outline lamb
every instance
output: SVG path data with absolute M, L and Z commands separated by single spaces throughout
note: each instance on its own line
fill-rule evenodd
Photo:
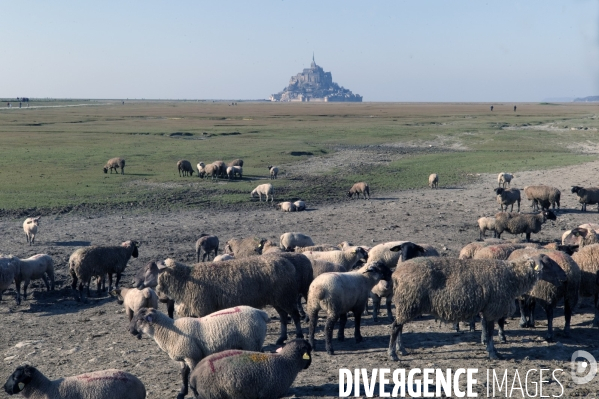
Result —
M 213 262 L 217 262 L 231 260 L 236 258 L 231 254 L 223 254 L 216 256 L 213 260 Z
M 30 398 L 73 399 L 146 399 L 146 391 L 142 382 L 135 375 L 116 369 L 100 370 L 79 375 L 50 380 L 37 369 L 29 365 L 18 366 L 4 385 L 5 392 L 10 395 L 21 393 L 23 397 Z
M 42 279 L 46 285 L 47 291 L 54 290 L 55 286 L 54 269 L 54 263 L 52 257 L 46 254 L 38 254 L 26 259 L 18 259 L 18 270 L 14 277 L 17 294 L 17 304 L 21 304 L 20 295 L 21 282 L 23 282 L 23 298 L 26 299 L 27 295 L 27 289 L 31 280 Z
M 0 302 L 2 299 L 2 295 L 7 288 L 11 285 L 15 278 L 19 270 L 19 259 L 11 255 L 6 256 L 4 255 L 0 255 Z M 21 302 L 17 291 L 17 304 Z
M 136 289 L 138 288 L 117 288 L 111 291 L 111 295 L 117 296 L 117 302 L 119 305 L 123 305 L 129 321 L 131 321 L 135 313 L 142 308 L 149 308 L 158 309 L 158 296 L 154 290 L 150 288 Z
M 354 194 L 356 194 L 358 199 L 360 198 L 360 194 L 364 195 L 364 199 L 367 199 L 367 195 L 368 195 L 368 199 L 370 199 L 369 188 L 368 184 L 365 182 L 358 182 L 353 185 L 350 189 L 347 194 L 348 197 L 353 199 Z
M 270 179 L 277 179 L 278 173 L 279 172 L 279 168 L 275 166 L 269 165 L 271 166 L 268 166 L 269 171 Z
M 347 272 L 348 270 L 344 266 L 327 261 L 323 260 L 311 260 L 313 270 L 313 274 L 314 278 L 324 273 L 338 272 L 339 273 Z
M 438 188 L 438 183 L 439 179 L 438 178 L 438 174 L 434 173 L 429 176 L 428 183 L 431 189 L 436 188 Z
M 297 209 L 294 203 L 290 202 L 282 202 L 278 204 L 277 203 L 277 208 L 284 212 L 293 212 L 297 211 Z
M 513 176 L 512 174 L 508 173 L 501 172 L 498 176 L 498 186 L 501 187 L 505 188 L 506 184 L 509 186 Z
M 231 179 L 236 178 L 234 177 L 239 177 L 239 179 L 242 179 L 243 171 L 242 167 L 236 166 L 230 166 L 226 168 L 226 173 L 228 178 Z
M 281 249 L 285 251 L 291 251 L 298 247 L 314 246 L 314 243 L 310 236 L 297 232 L 287 232 L 280 236 L 280 241 L 279 241 Z
M 32 218 L 28 218 L 24 221 L 23 225 L 23 229 L 26 235 L 27 242 L 30 245 L 34 244 L 33 243 L 38 230 L 39 222 L 41 216 L 37 216 L 39 217 Z
M 362 260 L 366 261 L 368 258 L 368 254 L 362 247 L 351 247 L 345 250 L 328 251 L 318 252 L 303 252 L 311 261 L 316 260 L 323 260 L 338 264 L 344 267 L 348 270 L 352 269 Z
M 555 210 L 556 203 L 559 210 L 560 206 L 560 200 L 561 194 L 560 190 L 554 187 L 542 185 L 536 186 L 530 186 L 524 187 L 524 192 L 528 200 L 533 201 L 533 210 L 535 210 L 539 203 L 545 204 L 547 208 L 552 205 L 553 210 Z
M 227 164 L 228 167 L 235 167 L 235 166 L 239 167 L 243 167 L 244 161 L 241 159 L 235 159 Z
M 266 240 L 261 238 L 253 237 L 247 237 L 249 238 L 237 239 L 232 239 L 226 242 L 225 249 L 225 253 L 234 255 L 232 256 L 237 259 L 243 258 L 254 255 L 261 255 L 263 247 Z
M 262 195 L 266 196 L 265 197 L 265 200 L 267 203 L 270 196 L 272 204 L 274 201 L 274 189 L 272 185 L 273 184 L 268 183 L 266 184 L 262 184 L 257 186 L 251 193 L 251 198 L 253 198 L 257 195 L 259 198 L 260 203 L 262 200 Z
M 564 300 L 564 315 L 565 319 L 564 334 L 569 337 L 572 311 L 578 302 L 581 273 L 580 268 L 572 258 L 564 252 L 556 250 L 536 249 L 528 248 L 514 251 L 507 260 L 517 260 L 526 256 L 544 255 L 554 262 L 565 272 L 567 279 L 563 284 L 557 286 L 544 281 L 537 282 L 529 293 L 519 300 L 521 318 L 520 327 L 530 327 L 534 328 L 534 312 L 537 301 L 545 310 L 547 317 L 547 325 L 548 331 L 546 337 L 547 341 L 553 341 L 553 312 L 558 302 L 563 298 Z
M 277 353 L 270 354 L 245 351 L 231 350 L 211 355 L 200 362 L 191 374 L 190 385 L 196 398 L 209 398 L 232 399 L 242 398 L 249 399 L 274 399 L 282 397 L 286 393 L 300 371 L 309 367 L 311 363 L 311 346 L 304 340 L 297 339 L 288 343 Z
M 495 360 L 499 357 L 493 345 L 493 333 L 495 321 L 500 320 L 513 305 L 515 298 L 526 293 L 541 279 L 558 285 L 567 280 L 566 273 L 554 262 L 549 262 L 540 256 L 514 262 L 494 260 L 479 260 L 436 257 L 419 257 L 403 263 L 392 275 L 394 287 L 393 302 L 395 306 L 395 320 L 393 321 L 388 354 L 392 360 L 399 361 L 395 347 L 403 355 L 407 354 L 402 339 L 402 331 L 404 324 L 424 313 L 429 313 L 441 320 L 452 322 L 471 320 L 481 313 L 487 333 L 487 350 L 490 358 Z
M 120 168 L 122 176 L 124 173 L 125 161 L 123 158 L 117 157 L 116 158 L 112 158 L 108 160 L 106 164 L 103 168 L 104 174 L 108 173 L 109 168 L 112 175 L 113 170 L 114 168 L 114 172 L 117 173 L 117 168 Z
M 96 246 L 81 248 L 73 252 L 69 259 L 69 271 L 72 278 L 72 289 L 75 290 L 79 280 L 79 294 L 74 296 L 77 301 L 85 301 L 83 290 L 84 285 L 88 284 L 88 296 L 89 294 L 89 285 L 91 277 L 108 275 L 109 279 L 109 291 L 112 291 L 112 273 L 116 273 L 116 278 L 115 287 L 118 287 L 122 273 L 126 267 L 127 263 L 131 257 L 138 258 L 138 241 L 127 241 L 118 246 Z
M 539 214 L 523 214 L 514 216 L 508 219 L 500 218 L 501 213 L 496 214 L 496 227 L 497 237 L 500 238 L 503 232 L 507 231 L 515 235 L 525 233 L 527 242 L 530 241 L 531 233 L 536 233 L 540 232 L 542 225 L 548 220 L 556 220 L 555 214 L 549 210 L 544 210 Z
M 129 332 L 140 340 L 143 333 L 154 339 L 160 348 L 173 360 L 180 362 L 181 368 L 182 386 L 177 398 L 182 399 L 187 395 L 189 374 L 204 357 L 229 349 L 238 349 L 261 352 L 266 335 L 268 322 L 270 318 L 266 312 L 247 306 L 237 306 L 233 308 L 224 309 L 199 318 L 183 317 L 173 320 L 156 309 L 141 308 L 135 314 L 134 319 L 130 321 Z
M 586 212 L 586 208 L 587 204 L 594 205 L 592 204 L 597 204 L 597 209 L 599 212 L 599 187 L 589 187 L 585 188 L 578 186 L 574 186 L 571 188 L 571 192 L 576 194 L 579 198 L 578 199 L 579 203 L 581 203 L 581 211 Z
M 324 273 L 315 278 L 311 285 L 308 293 L 307 310 L 310 320 L 310 326 L 309 337 L 312 348 L 316 350 L 314 339 L 315 332 L 318 320 L 318 313 L 322 308 L 327 314 L 325 329 L 326 350 L 329 355 L 333 355 L 332 336 L 335 323 L 340 319 L 340 324 L 338 334 L 338 341 L 344 341 L 344 331 L 347 320 L 347 312 L 352 311 L 355 318 L 355 339 L 357 344 L 363 340 L 360 331 L 361 314 L 367 302 L 369 293 L 374 286 L 382 279 L 388 280 L 392 272 L 381 262 L 369 264 L 357 271 L 342 273 Z
M 577 263 L 581 271 L 580 297 L 594 297 L 595 315 L 593 322 L 593 326 L 595 327 L 599 326 L 599 287 L 597 279 L 599 270 L 599 244 L 593 244 L 584 247 L 572 255 L 572 259 Z
M 496 194 L 496 199 L 499 204 L 503 213 L 505 206 L 505 210 L 507 213 L 507 207 L 511 204 L 511 212 L 513 212 L 513 205 L 516 201 L 518 205 L 518 212 L 520 212 L 520 204 L 521 198 L 519 189 L 513 189 L 495 188 L 494 191 Z
M 486 236 L 486 232 L 489 230 L 493 231 L 493 236 L 496 237 L 495 224 L 496 219 L 493 217 L 482 217 L 477 220 L 477 221 L 479 228 L 479 237 L 482 241 Z
M 183 176 L 188 176 L 186 175 L 192 176 L 194 172 L 194 171 L 191 164 L 188 160 L 179 160 L 177 163 L 178 172 L 180 177 Z
M 197 262 L 200 262 L 200 255 L 203 249 L 204 253 L 202 256 L 202 261 L 203 263 L 208 255 L 208 259 L 213 251 L 213 257 L 217 257 L 219 245 L 219 240 L 217 236 L 202 233 L 197 241 L 195 246 L 197 257 Z
M 293 203 L 295 206 L 297 211 L 304 211 L 306 208 L 305 202 L 301 200 L 298 200 Z
M 216 267 L 212 264 L 198 264 L 191 268 L 168 258 L 165 262 L 166 267 L 159 272 L 157 292 L 182 305 L 181 315 L 201 317 L 213 312 L 234 306 L 245 305 L 261 308 L 271 304 L 279 314 L 281 333 L 276 344 L 280 344 L 287 339 L 287 315 L 291 313 L 296 329 L 296 336 L 303 338 L 297 304 L 297 299 L 300 289 L 294 265 L 289 261 L 279 256 L 270 255 L 265 257 L 258 256 L 221 262 L 222 267 Z

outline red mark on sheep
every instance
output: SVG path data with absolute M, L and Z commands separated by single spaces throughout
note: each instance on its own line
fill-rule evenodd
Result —
M 216 372 L 215 371 L 214 364 L 215 362 L 224 358 L 230 357 L 238 355 L 242 353 L 242 351 L 229 350 L 231 351 L 226 351 L 219 354 L 211 357 L 209 361 L 209 363 L 212 373 Z
M 110 380 L 125 381 L 125 382 L 129 381 L 129 379 L 125 373 L 121 372 L 117 372 L 117 373 L 110 375 L 98 375 L 96 376 L 88 374 L 84 374 L 76 377 L 78 379 L 84 380 L 86 382 L 106 380 Z
M 232 311 L 222 312 L 210 315 L 210 317 L 214 317 L 223 315 L 232 314 L 238 313 L 242 311 L 238 308 L 240 307 L 235 307 Z

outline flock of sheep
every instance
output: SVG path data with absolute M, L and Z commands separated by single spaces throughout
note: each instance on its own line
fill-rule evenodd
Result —
M 80 302 L 90 295 L 90 285 L 95 281 L 98 295 L 108 290 L 122 304 L 128 317 L 130 333 L 138 339 L 147 334 L 174 361 L 180 362 L 182 383 L 178 399 L 185 398 L 190 388 L 196 398 L 277 398 L 285 394 L 300 371 L 308 368 L 319 345 L 315 338 L 320 313 L 324 313 L 324 346 L 327 353 L 333 356 L 333 331 L 338 322 L 337 340 L 344 341 L 348 316 L 354 316 L 354 341 L 361 342 L 361 317 L 368 312 L 368 298 L 373 299 L 372 317 L 376 322 L 383 297 L 388 319 L 392 321 L 388 355 L 394 360 L 407 353 L 402 334 L 403 326 L 425 313 L 452 324 L 459 330 L 459 322 L 467 322 L 472 330 L 479 317 L 482 331 L 481 340 L 492 360 L 500 357 L 493 344 L 493 328 L 498 324 L 500 340 L 505 341 L 504 321 L 520 308 L 520 327 L 533 327 L 536 303 L 545 309 L 548 322 L 547 340 L 553 340 L 553 315 L 556 305 L 563 300 L 565 323 L 564 333 L 569 335 L 571 315 L 580 297 L 593 297 L 595 308 L 594 326 L 599 325 L 599 225 L 585 224 L 564 233 L 560 241 L 543 245 L 530 242 L 531 234 L 538 233 L 546 220 L 555 220 L 560 204 L 560 190 L 549 186 L 528 186 L 522 191 L 540 213 L 528 214 L 507 212 L 507 206 L 520 205 L 520 189 L 509 188 L 513 175 L 501 172 L 495 194 L 502 211 L 494 216 L 479 218 L 480 240 L 464 246 L 458 258 L 440 256 L 432 245 L 407 241 L 386 242 L 372 247 L 350 244 L 314 243 L 310 236 L 299 232 L 289 232 L 282 235 L 277 243 L 257 237 L 233 238 L 225 243 L 223 254 L 219 255 L 220 239 L 214 235 L 202 234 L 195 244 L 197 264 L 188 266 L 173 259 L 150 262 L 137 272 L 132 288 L 119 287 L 120 279 L 131 257 L 138 257 L 140 244 L 132 239 L 116 246 L 92 246 L 75 250 L 68 259 L 74 297 Z M 22 393 L 25 397 L 78 398 L 145 398 L 144 384 L 133 375 L 119 370 L 103 370 L 50 381 L 33 366 L 19 366 L 4 385 L 8 394 Z M 54 289 L 53 259 L 48 255 L 39 254 L 27 259 L 0 255 L 0 293 L 15 281 L 17 303 L 21 302 L 20 285 L 24 281 L 23 298 L 32 279 L 43 279 L 48 290 Z M 280 334 L 275 344 L 283 346 L 275 353 L 262 352 L 270 317 L 261 309 L 271 305 L 279 315 Z M 198 163 L 198 174 L 205 176 L 229 176 L 228 168 L 238 167 L 240 177 L 243 161 L 236 160 L 223 170 L 224 165 Z M 584 212 L 587 204 L 599 204 L 599 189 L 574 186 L 571 191 L 578 196 Z M 27 218 L 23 225 L 28 244 L 33 245 L 40 218 Z M 368 184 L 361 182 L 355 184 L 347 194 L 370 198 Z M 257 186 L 251 194 L 273 200 L 272 184 Z M 525 234 L 526 242 L 505 241 L 500 238 L 505 231 L 515 235 Z M 305 209 L 303 201 L 278 204 L 284 211 Z M 109 161 L 103 171 L 119 168 L 123 174 L 124 161 L 116 158 Z M 188 161 L 179 161 L 179 173 L 192 175 L 194 171 Z M 293 322 L 296 339 L 288 340 L 288 318 Z M 433 173 L 428 180 L 431 188 L 438 188 L 439 176 Z M 303 338 L 302 322 L 308 323 L 308 341 Z M 166 304 L 166 314 L 157 309 L 159 301 Z M 486 231 L 493 231 L 496 237 L 485 239 Z M 278 172 L 268 167 L 274 179 Z

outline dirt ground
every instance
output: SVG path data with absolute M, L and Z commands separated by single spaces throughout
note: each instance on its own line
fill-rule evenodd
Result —
M 149 212 L 141 210 L 128 212 L 74 213 L 43 217 L 35 245 L 27 247 L 21 225 L 23 218 L 0 218 L 0 252 L 25 257 L 38 253 L 51 254 L 56 264 L 56 292 L 46 293 L 41 279 L 30 286 L 31 295 L 19 306 L 15 305 L 13 288 L 7 290 L 0 305 L 0 346 L 1 350 L 0 377 L 4 381 L 20 363 L 30 362 L 51 378 L 116 367 L 134 373 L 145 383 L 149 398 L 174 398 L 179 387 L 178 366 L 148 337 L 138 340 L 128 333 L 126 316 L 114 298 L 93 296 L 86 305 L 73 301 L 67 269 L 68 256 L 78 247 L 86 245 L 113 245 L 129 239 L 141 240 L 140 257 L 130 261 L 122 282 L 128 284 L 136 270 L 149 261 L 171 257 L 190 264 L 195 260 L 194 244 L 202 231 L 216 234 L 221 240 L 221 252 L 227 239 L 254 235 L 277 241 L 283 232 L 298 231 L 308 234 L 318 243 L 337 243 L 346 240 L 366 247 L 393 240 L 410 240 L 434 245 L 443 256 L 457 256 L 461 247 L 478 238 L 476 219 L 499 211 L 492 190 L 497 184 L 496 175 L 479 175 L 474 183 L 461 187 L 444 187 L 442 171 L 438 171 L 441 187 L 437 190 L 416 190 L 377 194 L 370 201 L 344 200 L 330 204 L 307 204 L 309 209 L 299 213 L 280 213 L 268 204 L 250 211 L 197 209 L 173 212 Z M 480 340 L 480 332 L 454 332 L 449 324 L 441 324 L 426 316 L 405 326 L 404 337 L 409 354 L 396 363 L 389 360 L 386 352 L 389 339 L 389 323 L 383 316 L 377 324 L 368 316 L 363 317 L 362 332 L 365 339 L 360 345 L 353 341 L 353 318 L 349 319 L 345 342 L 334 341 L 335 356 L 324 353 L 323 318 L 316 336 L 319 351 L 314 352 L 312 366 L 299 374 L 287 397 L 317 398 L 339 396 L 339 369 L 412 368 L 478 368 L 476 392 L 486 398 L 486 369 L 495 369 L 499 376 L 507 369 L 511 388 L 514 371 L 518 370 L 524 388 L 526 372 L 530 369 L 563 369 L 553 375 L 563 385 L 564 397 L 598 397 L 599 378 L 586 385 L 575 385 L 570 378 L 570 359 L 573 352 L 582 348 L 598 358 L 597 329 L 591 328 L 592 310 L 588 299 L 580 303 L 572 320 L 572 337 L 562 336 L 563 314 L 560 304 L 555 321 L 556 342 L 546 343 L 543 339 L 546 329 L 545 313 L 538 309 L 536 329 L 520 329 L 516 318 L 511 319 L 506 327 L 508 342 L 495 344 L 505 360 L 489 361 Z M 516 173 L 511 186 L 520 188 L 532 184 L 549 184 L 562 189 L 562 207 L 555 222 L 548 222 L 532 240 L 547 242 L 559 239 L 563 231 L 585 222 L 598 222 L 596 207 L 586 213 L 579 212 L 576 198 L 569 190 L 571 185 L 594 185 L 599 166 L 597 162 L 554 170 Z M 265 351 L 273 351 L 278 333 L 278 322 L 274 309 L 266 309 L 272 317 L 265 344 Z M 550 372 L 542 394 L 560 396 L 561 388 Z M 535 396 L 531 379 L 539 380 L 538 374 L 532 373 L 528 380 L 529 396 Z M 522 211 L 531 211 L 527 200 L 522 203 Z M 512 397 L 524 397 L 518 389 L 512 392 Z M 304 334 L 309 327 L 304 323 Z

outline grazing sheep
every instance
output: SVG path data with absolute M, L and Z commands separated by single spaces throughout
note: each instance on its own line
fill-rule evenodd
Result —
M 532 248 L 536 249 L 539 247 L 535 244 L 522 244 L 506 243 L 504 244 L 490 245 L 482 248 L 475 253 L 472 259 L 488 259 L 503 260 L 507 260 L 511 254 L 513 252 L 520 249 L 527 248 Z
M 222 161 L 219 160 L 217 161 L 212 162 L 212 166 L 213 165 L 217 168 L 216 172 L 218 176 L 219 177 L 224 178 L 226 174 L 226 168 L 227 168 L 226 164 Z
M 277 203 L 277 208 L 284 212 L 293 212 L 297 211 L 297 209 L 294 203 L 290 202 L 282 202 L 278 204 Z
M 548 262 L 540 256 L 514 262 L 493 260 L 479 260 L 436 257 L 420 257 L 405 262 L 395 270 L 392 276 L 394 287 L 393 302 L 395 306 L 395 318 L 393 322 L 388 353 L 392 360 L 399 361 L 395 347 L 403 355 L 407 354 L 402 339 L 402 331 L 404 324 L 425 313 L 431 314 L 442 321 L 457 322 L 472 319 L 481 313 L 487 333 L 487 350 L 491 359 L 499 358 L 493 344 L 494 323 L 505 316 L 506 312 L 513 306 L 515 298 L 528 292 L 535 284 L 540 279 L 559 284 L 567 279 L 562 269 L 554 262 Z
M 54 269 L 54 263 L 52 257 L 46 254 L 38 254 L 26 259 L 19 259 L 18 266 L 18 270 L 14 277 L 17 294 L 17 304 L 20 304 L 20 294 L 21 282 L 23 282 L 23 298 L 26 299 L 27 295 L 27 289 L 31 280 L 42 279 L 46 285 L 47 291 L 54 290 L 55 286 Z
M 213 262 L 224 261 L 235 259 L 235 257 L 231 254 L 223 254 L 216 256 L 213 260 Z
M 257 186 L 251 193 L 251 198 L 253 198 L 257 195 L 259 198 L 260 203 L 262 200 L 262 195 L 266 196 L 265 197 L 265 201 L 268 202 L 269 196 L 271 199 L 271 203 L 274 202 L 274 189 L 272 185 L 273 184 L 267 183 L 266 184 L 262 184 Z
M 190 386 L 196 398 L 245 399 L 276 399 L 282 397 L 293 383 L 298 373 L 311 365 L 311 346 L 304 340 L 297 339 L 288 343 L 277 353 L 259 353 L 246 351 L 232 350 L 216 353 L 202 360 L 192 373 L 190 380 Z
M 479 237 L 482 241 L 486 236 L 486 232 L 489 230 L 493 231 L 493 236 L 496 237 L 495 224 L 495 220 L 497 220 L 493 217 L 482 217 L 477 220 L 477 221 L 479 228 Z
M 96 371 L 74 376 L 60 378 L 56 380 L 50 380 L 33 366 L 25 365 L 18 367 L 8 379 L 4 386 L 5 393 L 12 395 L 20 393 L 26 398 L 41 399 L 146 399 L 146 391 L 142 382 L 135 375 L 116 369 L 112 369 Z
M 2 299 L 2 295 L 6 289 L 10 286 L 15 279 L 15 277 L 19 270 L 19 259 L 11 255 L 7 256 L 3 255 L 0 255 L 0 302 Z M 17 304 L 20 303 L 19 293 L 17 291 Z
M 303 246 L 305 247 L 299 246 L 294 247 L 294 252 L 296 252 L 301 253 L 313 251 L 311 252 L 333 251 L 342 249 L 338 246 L 329 244 L 318 244 L 320 245 Z
M 191 164 L 188 160 L 179 160 L 177 163 L 178 172 L 180 177 L 183 176 L 192 176 L 194 172 L 194 171 Z
M 599 326 L 599 287 L 597 279 L 599 270 L 599 244 L 592 244 L 579 249 L 580 250 L 572 255 L 573 260 L 577 263 L 581 271 L 580 297 L 594 297 L 595 315 L 593 323 L 594 328 Z
M 189 374 L 204 357 L 229 349 L 240 349 L 261 352 L 267 330 L 267 324 L 270 318 L 266 312 L 247 306 L 237 306 L 221 310 L 200 318 L 182 317 L 174 320 L 154 309 L 141 308 L 135 314 L 134 319 L 130 321 L 129 332 L 139 339 L 145 334 L 154 339 L 160 348 L 172 359 L 181 363 L 182 386 L 177 398 L 182 399 L 187 395 Z
M 249 238 L 237 239 L 233 238 L 226 242 L 225 249 L 225 253 L 233 255 L 236 259 L 244 258 L 250 256 L 257 255 L 261 255 L 263 247 L 266 240 L 261 238 L 253 237 L 247 237 Z
M 365 200 L 366 198 L 367 200 L 367 195 L 369 200 L 370 199 L 369 188 L 368 184 L 365 182 L 358 182 L 353 185 L 350 189 L 347 194 L 348 197 L 353 199 L 354 194 L 356 194 L 358 199 L 360 198 L 360 194 L 363 194 Z
M 313 240 L 308 236 L 304 234 L 297 232 L 287 232 L 280 236 L 280 246 L 282 250 L 287 251 L 293 251 L 297 247 L 302 247 L 313 246 L 314 244 Z
M 510 184 L 510 183 L 513 177 L 513 175 L 509 173 L 500 172 L 498 176 L 498 186 L 501 187 L 505 188 L 506 184 L 507 184 L 509 188 Z
M 305 202 L 301 200 L 298 200 L 293 203 L 295 206 L 297 211 L 304 211 L 306 208 Z
M 431 189 L 436 188 L 438 188 L 438 183 L 439 179 L 438 178 L 438 174 L 434 173 L 429 176 L 428 183 Z
M 236 166 L 239 167 L 243 167 L 244 161 L 241 159 L 235 159 L 227 164 L 227 166 L 232 167 Z
M 553 341 L 553 313 L 555 308 L 560 300 L 564 298 L 564 315 L 565 319 L 564 334 L 569 337 L 572 311 L 578 302 L 581 273 L 580 268 L 572 258 L 562 251 L 554 250 L 526 248 L 514 251 L 507 259 L 515 261 L 524 257 L 529 256 L 544 255 L 554 262 L 565 272 L 567 279 L 565 282 L 557 286 L 545 281 L 538 281 L 531 290 L 519 300 L 520 310 L 521 316 L 520 327 L 530 327 L 534 328 L 534 313 L 537 301 L 545 311 L 547 316 L 547 330 L 546 341 Z
M 589 187 L 585 188 L 578 186 L 574 186 L 571 188 L 571 192 L 576 194 L 579 197 L 578 200 L 581 205 L 581 211 L 586 212 L 586 207 L 588 203 L 590 205 L 597 204 L 597 209 L 599 212 L 599 187 Z
M 324 273 L 338 272 L 339 273 L 347 272 L 348 270 L 344 266 L 327 261 L 323 260 L 312 260 L 311 263 L 312 263 L 313 273 L 314 278 Z
M 297 298 L 300 293 L 300 288 L 296 274 L 296 269 L 291 262 L 280 256 L 270 255 L 265 257 L 259 256 L 220 262 L 221 267 L 216 267 L 210 263 L 196 265 L 192 268 L 169 259 L 165 261 L 166 267 L 159 272 L 157 292 L 182 305 L 181 315 L 201 317 L 213 312 L 235 306 L 244 305 L 260 308 L 270 305 L 279 313 L 281 333 L 276 343 L 280 344 L 287 339 L 287 316 L 291 313 L 296 329 L 297 337 L 303 338 L 297 304 Z
M 242 180 L 243 171 L 241 167 L 237 166 L 230 166 L 226 168 L 226 174 L 229 179 L 233 179 L 233 178 L 237 177 Z
M 530 186 L 524 187 L 524 192 L 528 200 L 532 201 L 532 206 L 534 210 L 538 209 L 539 202 L 542 206 L 546 205 L 546 209 L 548 209 L 550 204 L 554 211 L 556 204 L 558 209 L 560 208 L 560 200 L 561 194 L 560 190 L 554 187 L 542 185 L 536 186 Z
M 269 240 L 266 240 L 263 245 L 262 248 L 262 254 L 277 253 L 281 253 L 283 252 L 281 248 L 275 243 Z
M 521 198 L 519 189 L 513 189 L 495 188 L 494 191 L 496 194 L 496 199 L 499 204 L 503 213 L 505 206 L 505 210 L 507 213 L 507 207 L 511 204 L 511 208 L 510 212 L 513 212 L 513 205 L 516 201 L 518 205 L 518 212 L 520 212 L 520 204 Z
M 117 303 L 120 305 L 124 305 L 125 311 L 130 322 L 132 319 L 134 314 L 141 308 L 149 308 L 158 309 L 158 297 L 155 291 L 150 288 L 136 289 L 138 288 L 117 288 L 110 292 L 113 295 L 117 297 Z
M 309 337 L 312 348 L 316 350 L 314 339 L 315 332 L 318 320 L 318 313 L 322 308 L 327 314 L 325 329 L 326 350 L 329 355 L 333 355 L 332 336 L 335 323 L 340 319 L 340 324 L 338 332 L 338 341 L 344 341 L 344 331 L 347 320 L 347 312 L 352 311 L 355 318 L 355 339 L 357 344 L 363 340 L 360 331 L 361 315 L 367 302 L 370 291 L 381 279 L 388 280 L 392 272 L 381 262 L 369 264 L 357 271 L 342 273 L 324 273 L 315 278 L 311 285 L 308 293 L 307 310 L 310 320 L 310 328 Z
M 269 165 L 271 166 L 268 166 L 269 171 L 270 179 L 277 179 L 278 173 L 279 172 L 279 168 L 275 166 Z
M 201 178 L 206 178 L 210 176 L 214 181 L 219 175 L 220 173 L 220 166 L 212 164 L 205 165 L 203 162 L 199 162 L 197 166 L 198 166 L 198 176 Z
M 200 255 L 203 249 L 204 253 L 202 256 L 202 262 L 204 262 L 207 256 L 210 258 L 210 253 L 214 253 L 213 257 L 217 257 L 219 245 L 219 240 L 217 236 L 202 233 L 197 241 L 195 246 L 197 257 L 197 262 L 200 262 Z
M 26 235 L 27 242 L 30 245 L 34 244 L 33 243 L 38 230 L 40 216 L 33 218 L 28 218 L 24 221 L 23 225 L 23 229 Z
M 103 168 L 104 174 L 108 173 L 109 168 L 110 170 L 111 175 L 112 173 L 114 168 L 114 173 L 118 173 L 117 168 L 120 168 L 122 176 L 124 174 L 125 160 L 119 157 L 115 157 L 117 158 L 112 158 L 108 160 L 106 164 Z
M 69 271 L 72 278 L 72 289 L 75 290 L 79 280 L 79 294 L 74 296 L 77 301 L 85 301 L 83 293 L 83 287 L 87 284 L 89 293 L 89 285 L 91 277 L 108 275 L 109 279 L 109 291 L 112 291 L 112 274 L 116 272 L 116 278 L 115 287 L 118 287 L 122 273 L 126 267 L 127 263 L 131 257 L 138 258 L 138 241 L 127 241 L 118 246 L 96 246 L 81 248 L 73 252 L 69 259 Z M 98 295 L 100 290 L 98 286 Z
M 531 233 L 536 233 L 540 232 L 542 225 L 548 220 L 556 220 L 555 214 L 549 210 L 545 210 L 538 214 L 522 214 L 516 215 L 508 219 L 501 218 L 501 213 L 496 214 L 496 227 L 497 237 L 500 238 L 503 232 L 507 231 L 514 235 L 526 233 L 526 242 L 530 241 Z
M 368 254 L 362 247 L 351 247 L 345 250 L 314 252 L 304 252 L 303 254 L 307 256 L 311 261 L 316 260 L 323 260 L 338 264 L 344 267 L 348 270 L 352 269 L 362 260 L 366 261 L 368 258 Z

